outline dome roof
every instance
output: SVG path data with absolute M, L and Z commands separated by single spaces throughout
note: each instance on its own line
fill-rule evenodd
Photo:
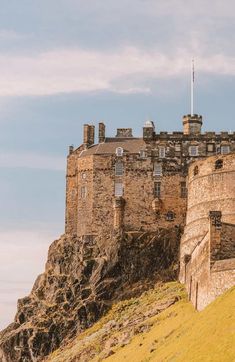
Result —
M 148 127 L 155 128 L 154 123 L 153 121 L 147 120 L 144 125 L 144 127 Z

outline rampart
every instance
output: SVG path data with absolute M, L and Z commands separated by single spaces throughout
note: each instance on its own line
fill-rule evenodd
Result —
M 232 154 L 224 156 L 214 156 L 207 159 L 195 162 L 189 167 L 188 180 L 188 204 L 187 209 L 186 224 L 181 242 L 180 261 L 180 278 L 181 282 L 185 283 L 188 291 L 189 298 L 198 310 L 202 309 L 216 297 L 235 284 L 235 186 L 234 182 L 235 176 L 235 155 Z

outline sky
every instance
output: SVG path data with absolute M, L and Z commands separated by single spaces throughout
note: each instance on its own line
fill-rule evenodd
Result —
M 154 120 L 157 132 L 182 130 L 182 116 L 190 112 L 190 71 L 191 59 L 195 58 L 195 112 L 203 115 L 204 129 L 213 131 L 234 130 L 235 58 L 235 4 L 233 0 L 163 0 L 39 0 L 0 0 L 0 210 L 0 330 L 13 320 L 18 299 L 28 294 L 37 275 L 43 272 L 49 244 L 64 233 L 65 186 L 66 157 L 69 145 L 78 146 L 82 141 L 82 124 L 88 123 L 98 124 L 100 120 L 105 121 L 108 135 L 114 135 L 116 127 L 132 127 L 135 136 L 139 136 L 144 122 L 148 119 Z

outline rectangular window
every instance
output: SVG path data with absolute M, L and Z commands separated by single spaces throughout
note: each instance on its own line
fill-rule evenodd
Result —
M 189 149 L 189 155 L 192 156 L 198 156 L 198 146 L 190 146 Z
M 207 144 L 207 152 L 214 152 L 215 147 L 214 144 Z
M 116 182 L 115 185 L 115 195 L 116 197 L 123 196 L 123 184 L 119 182 Z
M 187 194 L 187 191 L 186 182 L 181 182 L 181 198 L 186 198 Z
M 221 148 L 221 154 L 226 154 L 230 153 L 230 146 L 228 145 L 222 145 Z
M 159 148 L 159 158 L 165 158 L 165 147 L 161 146 Z
M 155 161 L 154 165 L 154 169 L 153 174 L 155 176 L 162 176 L 162 165 L 160 163 L 156 163 Z
M 181 150 L 181 145 L 180 144 L 176 144 L 175 146 L 175 150 L 176 152 L 180 152 Z
M 154 185 L 154 195 L 155 197 L 160 198 L 161 194 L 161 182 L 155 182 Z
M 146 151 L 144 150 L 140 150 L 140 158 L 146 158 L 147 156 Z
M 86 198 L 87 194 L 87 190 L 86 186 L 82 186 L 81 189 L 81 198 L 84 199 Z
M 123 163 L 121 162 L 117 162 L 115 165 L 115 175 L 118 176 L 122 176 L 123 174 Z

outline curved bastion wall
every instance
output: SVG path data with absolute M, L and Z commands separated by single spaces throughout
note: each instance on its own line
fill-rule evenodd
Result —
M 221 211 L 222 215 L 222 222 L 225 223 L 235 224 L 235 154 L 233 154 L 212 156 L 205 159 L 194 162 L 189 166 L 188 179 L 188 195 L 186 223 L 183 236 L 181 240 L 181 264 L 180 279 L 183 283 L 184 279 L 183 257 L 192 253 L 198 243 L 202 241 L 208 232 L 209 228 L 209 211 Z

